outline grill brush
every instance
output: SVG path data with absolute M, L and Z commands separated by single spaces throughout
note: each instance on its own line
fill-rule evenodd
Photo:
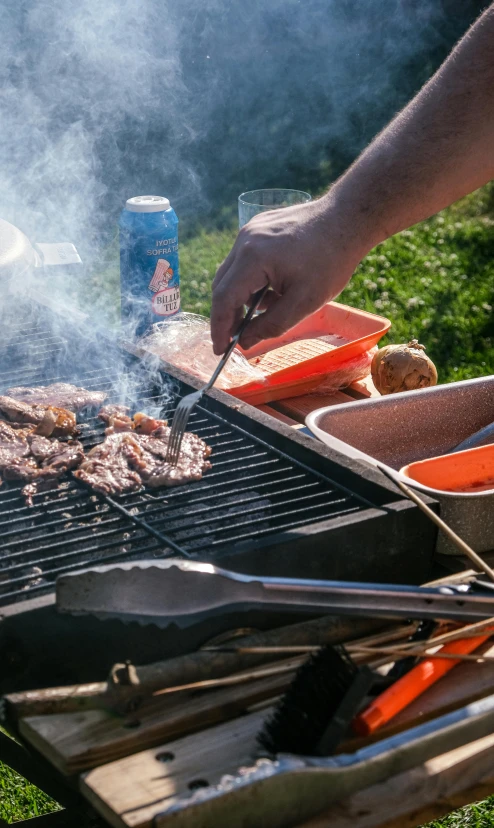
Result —
M 286 753 L 327 756 L 333 752 L 345 734 L 351 721 L 376 681 L 376 676 L 368 666 L 357 667 L 344 647 L 329 646 L 323 648 L 300 667 L 288 689 L 276 705 L 272 714 L 265 722 L 257 738 L 261 751 L 269 754 Z
M 371 617 L 418 619 L 435 618 L 466 621 L 494 616 L 494 591 L 477 580 L 467 584 L 427 587 L 336 581 L 311 580 L 271 577 L 259 577 L 228 571 L 207 563 L 169 559 L 132 562 L 96 567 L 58 577 L 56 586 L 58 611 L 69 613 L 93 614 L 101 618 L 116 618 L 167 627 L 171 622 L 186 625 L 196 620 L 198 615 L 221 611 L 231 607 L 259 606 L 278 610 L 282 607 L 309 612 L 325 612 L 336 615 L 363 615 Z
M 368 736 L 383 726 L 458 664 L 464 655 L 471 653 L 488 640 L 492 630 L 476 637 L 455 640 L 447 644 L 441 654 L 449 657 L 442 659 L 433 654 L 426 657 L 415 666 L 405 657 L 400 663 L 406 672 L 397 679 L 392 669 L 385 677 L 375 672 L 367 665 L 357 666 L 344 646 L 327 645 L 301 665 L 287 690 L 276 705 L 272 714 L 265 722 L 257 738 L 260 749 L 271 755 L 282 753 L 327 756 L 333 753 L 351 726 L 354 733 L 360 736 Z M 379 694 L 364 710 L 359 712 L 365 696 Z

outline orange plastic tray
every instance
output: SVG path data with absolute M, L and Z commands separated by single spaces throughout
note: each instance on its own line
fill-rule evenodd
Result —
M 229 393 L 255 406 L 284 398 L 306 394 L 318 386 L 326 375 L 374 347 L 392 325 L 388 319 L 338 303 L 330 302 L 280 337 L 263 341 L 253 348 L 243 352 L 252 363 L 263 370 L 266 375 L 265 382 L 254 382 L 228 389 Z M 324 336 L 329 338 L 328 342 L 317 338 Z
M 494 490 L 494 445 L 490 444 L 476 448 L 411 463 L 401 469 L 402 474 L 432 489 L 453 492 L 460 492 L 471 493 Z

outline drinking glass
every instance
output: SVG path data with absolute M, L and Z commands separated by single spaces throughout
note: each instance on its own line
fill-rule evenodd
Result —
M 311 201 L 311 195 L 305 192 L 291 189 L 285 189 L 276 188 L 272 189 L 262 189 L 254 190 L 242 193 L 238 199 L 239 223 L 239 230 L 254 216 L 260 213 L 271 210 L 298 204 L 306 203 Z

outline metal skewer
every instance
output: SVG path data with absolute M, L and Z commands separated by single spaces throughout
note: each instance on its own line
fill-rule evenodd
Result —
M 415 491 L 402 482 L 400 478 L 391 473 L 387 468 L 379 464 L 378 469 L 395 484 L 410 499 L 441 529 L 457 548 L 471 560 L 479 571 L 483 571 L 489 578 L 494 583 L 494 570 L 428 506 Z

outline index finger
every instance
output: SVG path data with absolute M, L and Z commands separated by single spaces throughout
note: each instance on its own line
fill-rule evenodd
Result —
M 214 352 L 218 355 L 224 353 L 237 326 L 244 306 L 248 304 L 253 294 L 263 287 L 268 280 L 266 275 L 260 267 L 253 263 L 241 265 L 237 257 L 219 283 L 213 288 L 211 315 L 211 334 Z

